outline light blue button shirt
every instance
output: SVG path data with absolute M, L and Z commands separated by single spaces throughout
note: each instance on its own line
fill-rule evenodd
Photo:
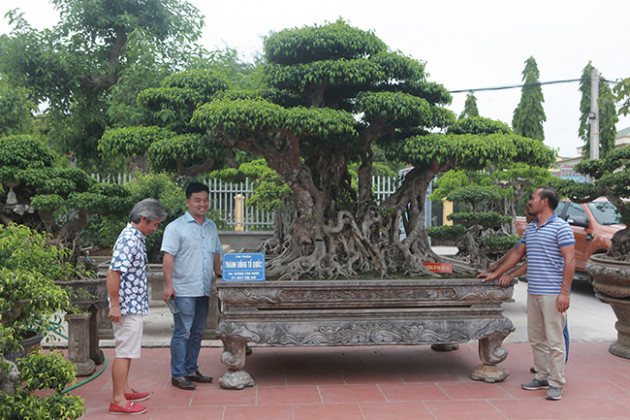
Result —
M 190 297 L 209 296 L 211 292 L 211 283 L 214 270 L 214 254 L 223 252 L 219 238 L 216 224 L 205 216 L 203 226 L 199 224 L 187 211 L 185 214 L 169 224 L 164 232 L 161 250 L 174 256 L 172 282 L 177 296 Z

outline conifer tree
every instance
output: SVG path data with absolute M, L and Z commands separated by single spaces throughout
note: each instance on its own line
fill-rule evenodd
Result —
M 457 119 L 460 120 L 465 118 L 476 117 L 480 117 L 477 105 L 477 99 L 472 90 L 467 94 L 466 98 L 463 111 Z
M 521 99 L 517 107 L 514 111 L 512 124 L 514 132 L 519 135 L 539 140 L 544 140 L 544 131 L 543 124 L 546 120 L 546 116 L 542 105 L 544 101 L 542 90 L 539 79 L 539 72 L 535 59 L 530 56 L 525 62 L 525 67 L 522 73 L 524 85 L 522 89 Z

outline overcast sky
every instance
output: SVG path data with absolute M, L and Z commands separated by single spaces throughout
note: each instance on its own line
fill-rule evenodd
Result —
M 580 78 L 583 69 L 590 61 L 608 81 L 630 76 L 630 55 L 626 49 L 629 37 L 627 20 L 630 13 L 630 1 L 626 0 L 532 0 L 526 1 L 504 0 L 391 0 L 387 1 L 321 0 L 314 2 L 300 2 L 285 0 L 238 0 L 226 1 L 190 0 L 205 17 L 202 44 L 209 49 L 232 47 L 248 57 L 262 50 L 262 38 L 271 31 L 335 21 L 341 16 L 353 26 L 372 31 L 393 49 L 425 62 L 431 80 L 442 84 L 449 90 L 464 90 L 520 84 L 525 60 L 531 55 L 537 60 L 541 82 Z M 561 156 L 577 156 L 576 148 L 582 144 L 578 137 L 580 93 L 577 82 L 543 86 L 544 107 L 547 118 L 545 125 L 545 143 L 558 150 Z M 10 29 L 4 15 L 9 9 L 18 8 L 24 12 L 26 19 L 36 28 L 50 27 L 57 22 L 58 16 L 47 0 L 0 0 L 0 33 L 7 33 Z M 511 125 L 513 112 L 520 99 L 521 89 L 517 88 L 497 91 L 475 92 L 481 116 L 504 121 Z M 458 114 L 462 111 L 466 93 L 455 93 L 450 108 Z M 630 125 L 630 118 L 623 117 L 617 125 L 618 131 Z

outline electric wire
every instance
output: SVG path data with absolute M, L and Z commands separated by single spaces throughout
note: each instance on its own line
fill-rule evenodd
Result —
M 482 91 L 491 91 L 504 90 L 518 88 L 528 87 L 532 87 L 555 84 L 572 83 L 579 82 L 583 79 L 565 79 L 563 80 L 559 80 L 526 84 L 508 85 L 494 87 L 490 87 L 471 89 L 463 89 L 451 90 L 448 92 L 452 94 L 457 93 L 477 92 Z M 603 79 L 599 80 L 610 84 L 616 84 L 620 82 L 614 81 Z

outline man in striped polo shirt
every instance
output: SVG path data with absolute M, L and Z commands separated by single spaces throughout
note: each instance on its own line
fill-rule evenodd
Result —
M 545 187 L 535 190 L 527 204 L 527 211 L 537 219 L 528 224 L 523 235 L 523 241 L 517 248 L 495 272 L 479 274 L 484 282 L 499 278 L 516 264 L 527 253 L 528 300 L 527 304 L 528 324 L 528 337 L 532 347 L 534 362 L 536 373 L 534 379 L 521 385 L 527 390 L 547 389 L 546 398 L 552 400 L 559 400 L 562 396 L 562 388 L 565 383 L 564 372 L 566 351 L 563 334 L 563 330 L 566 323 L 566 313 L 570 303 L 570 291 L 575 269 L 575 239 L 570 225 L 553 213 L 559 201 L 557 193 L 551 188 Z M 500 280 L 499 284 L 506 286 L 505 282 Z

